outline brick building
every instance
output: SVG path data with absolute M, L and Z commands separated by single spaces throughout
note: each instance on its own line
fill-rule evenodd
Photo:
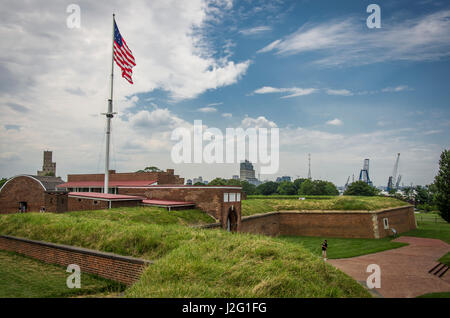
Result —
M 184 184 L 184 179 L 174 174 L 174 169 L 167 169 L 166 172 L 146 172 L 124 173 L 118 173 L 114 170 L 110 170 L 109 175 L 109 187 L 108 192 L 112 194 L 119 194 L 119 187 L 130 186 L 144 186 L 160 184 Z M 104 174 L 69 174 L 67 181 L 68 182 L 58 185 L 58 189 L 63 189 L 69 192 L 95 192 L 102 193 L 104 186 Z
M 56 186 L 65 182 L 61 178 L 57 177 L 47 176 L 23 175 L 19 175 L 9 179 L 2 187 L 0 190 L 0 214 L 23 212 L 33 212 L 40 211 L 44 209 L 47 210 L 46 206 L 50 206 L 55 209 L 58 205 L 63 210 L 66 203 L 67 205 L 67 199 L 60 195 L 63 194 L 57 190 Z
M 32 212 L 45 210 L 47 212 L 62 212 L 82 210 L 96 210 L 110 208 L 141 205 L 165 207 L 169 209 L 174 209 L 196 207 L 212 216 L 221 223 L 222 227 L 234 231 L 238 230 L 241 218 L 241 187 L 231 186 L 183 186 L 184 179 L 174 174 L 174 169 L 169 169 L 165 172 L 117 173 L 114 170 L 110 171 L 109 188 L 108 194 L 103 193 L 104 181 L 104 174 L 70 174 L 66 183 L 61 178 L 37 176 L 17 176 L 8 180 L 0 191 L 0 213 L 17 213 L 20 207 L 24 212 Z

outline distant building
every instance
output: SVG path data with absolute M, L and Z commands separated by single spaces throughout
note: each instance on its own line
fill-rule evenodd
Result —
M 232 178 L 234 180 L 239 180 L 239 176 L 237 175 L 233 175 Z
M 187 185 L 192 185 L 193 183 L 194 182 L 190 179 L 187 179 L 186 184 Z
M 246 181 L 252 184 L 257 185 L 261 184 L 261 183 L 255 176 L 255 171 L 252 163 L 247 160 L 244 160 L 246 161 L 240 163 L 240 180 L 242 181 Z
M 278 183 L 286 181 L 291 182 L 291 177 L 289 176 L 283 176 L 281 177 L 277 177 L 276 182 L 278 182 Z
M 197 177 L 199 178 L 193 178 L 193 185 L 194 185 L 199 182 L 203 183 L 203 180 L 201 176 Z
M 44 151 L 43 156 L 43 164 L 42 171 L 37 171 L 37 175 L 40 176 L 56 176 L 56 163 L 52 161 L 52 151 Z

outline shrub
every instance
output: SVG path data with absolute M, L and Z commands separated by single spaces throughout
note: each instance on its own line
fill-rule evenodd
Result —
M 345 189 L 344 195 L 365 196 L 374 196 L 378 194 L 378 190 L 370 185 L 363 181 L 356 181 L 349 185 L 346 190 Z

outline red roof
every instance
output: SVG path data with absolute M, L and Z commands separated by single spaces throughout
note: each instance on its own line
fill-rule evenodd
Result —
M 146 199 L 143 197 L 126 195 L 114 194 L 99 193 L 93 192 L 72 192 L 68 193 L 69 196 L 73 196 L 89 198 L 96 199 L 104 199 L 113 201 L 116 200 L 141 200 Z
M 72 182 L 68 182 L 57 185 L 58 188 L 76 188 L 95 187 L 99 188 L 104 187 L 104 181 L 74 181 Z M 157 182 L 156 180 L 152 180 L 148 181 L 109 181 L 109 186 L 112 187 L 127 186 L 131 187 L 148 186 L 153 184 Z
M 195 203 L 193 202 L 174 201 L 162 200 L 157 200 L 152 199 L 148 200 L 143 200 L 142 203 L 145 204 L 149 205 L 166 206 L 180 206 L 191 205 L 195 205 Z

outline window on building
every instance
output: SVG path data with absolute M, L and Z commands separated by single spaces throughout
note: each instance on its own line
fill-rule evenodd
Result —
M 236 201 L 239 202 L 241 201 L 241 193 L 237 193 L 236 196 Z
M 224 193 L 224 202 L 228 202 L 229 197 L 228 194 L 229 193 Z
M 383 218 L 384 229 L 389 229 L 389 225 L 388 218 Z
M 235 202 L 236 200 L 236 193 L 230 193 L 229 196 L 229 202 Z
M 98 203 L 98 201 L 94 201 L 94 204 L 97 205 Z

